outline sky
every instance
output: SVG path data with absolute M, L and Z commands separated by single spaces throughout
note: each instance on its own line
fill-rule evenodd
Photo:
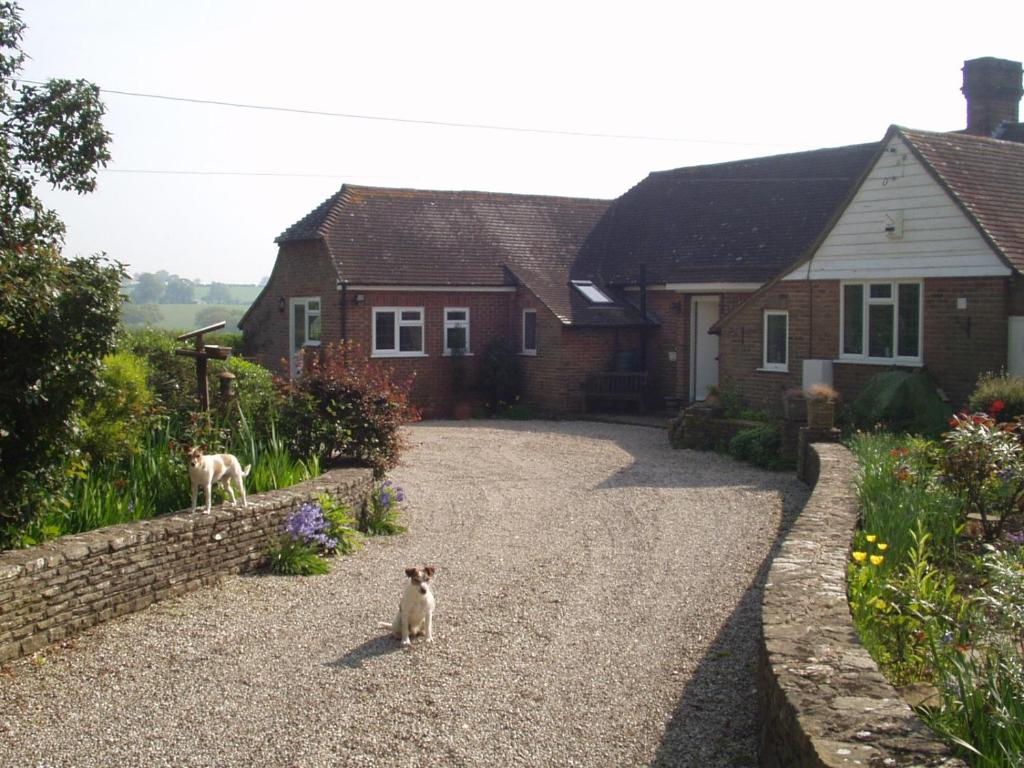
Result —
M 24 9 L 25 79 L 85 78 L 102 88 L 113 159 L 100 174 L 96 192 L 83 196 L 42 188 L 39 193 L 67 224 L 65 255 L 105 253 L 134 273 L 164 270 L 201 282 L 255 283 L 274 267 L 276 236 L 345 184 L 614 198 L 655 170 L 880 140 L 891 123 L 929 131 L 963 129 L 966 111 L 961 87 L 963 60 L 985 56 L 1024 61 L 1024 2 L 1001 0 L 978 7 L 948 2 L 679 2 L 449 2 L 201 0 L 32 0 Z M 377 120 L 223 106 L 123 95 L 114 91 L 381 118 Z M 457 123 L 519 129 L 453 127 L 427 123 Z

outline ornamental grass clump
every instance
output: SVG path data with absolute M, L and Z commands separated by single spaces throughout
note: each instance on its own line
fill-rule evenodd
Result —
M 400 506 L 406 499 L 403 490 L 389 480 L 384 482 L 369 496 L 364 527 L 364 531 L 370 535 L 395 535 L 403 532 L 407 529 L 398 522 Z

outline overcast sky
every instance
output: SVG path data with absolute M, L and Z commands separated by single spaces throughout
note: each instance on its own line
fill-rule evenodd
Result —
M 85 78 L 104 88 L 113 157 L 95 193 L 83 197 L 43 190 L 43 197 L 68 223 L 67 254 L 105 252 L 137 272 L 163 269 L 203 281 L 255 282 L 273 268 L 278 234 L 347 182 L 392 187 L 463 189 L 608 198 L 621 194 L 652 170 L 877 140 L 892 123 L 928 130 L 958 130 L 966 123 L 961 70 L 964 59 L 987 56 L 1024 60 L 1024 3 L 858 2 L 616 2 L 347 2 L 174 0 L 32 0 L 24 10 L 27 79 Z M 600 138 L 391 122 L 197 104 L 120 95 L 109 90 L 366 116 L 663 139 Z

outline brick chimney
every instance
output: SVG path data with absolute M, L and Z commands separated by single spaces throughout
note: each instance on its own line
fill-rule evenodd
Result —
M 1019 123 L 1019 103 L 1024 92 L 1022 85 L 1022 63 L 989 57 L 964 61 L 962 91 L 967 101 L 967 122 L 966 133 L 991 137 L 1003 121 Z

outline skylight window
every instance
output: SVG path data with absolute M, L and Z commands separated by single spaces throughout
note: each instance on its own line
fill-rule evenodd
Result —
M 575 289 L 581 293 L 588 301 L 594 304 L 610 304 L 614 303 L 612 299 L 597 287 L 592 281 L 586 280 L 573 280 L 571 283 Z

